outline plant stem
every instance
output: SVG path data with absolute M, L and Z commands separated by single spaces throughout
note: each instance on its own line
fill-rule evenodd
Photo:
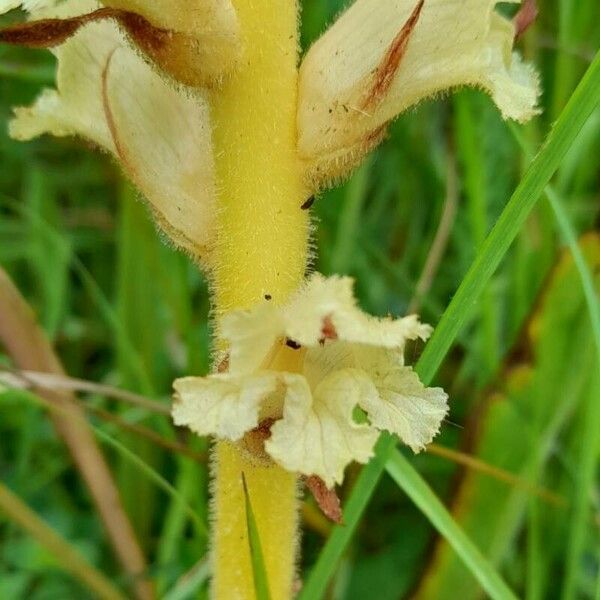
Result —
M 219 208 L 219 230 L 214 262 L 213 291 L 217 318 L 233 308 L 247 308 L 259 302 L 283 302 L 302 281 L 307 264 L 309 224 L 307 212 L 299 208 L 309 195 L 303 184 L 296 153 L 297 55 L 298 8 L 295 0 L 287 0 L 274 7 L 270 0 L 234 0 L 241 27 L 244 53 L 239 68 L 211 97 L 211 106 Z M 229 598 L 255 599 L 254 584 L 246 524 L 242 472 L 245 476 L 263 550 L 271 597 L 275 600 L 291 598 L 297 540 L 297 477 L 273 465 L 262 465 L 242 454 L 236 446 L 221 442 L 216 445 L 213 464 L 213 597 L 219 600 Z

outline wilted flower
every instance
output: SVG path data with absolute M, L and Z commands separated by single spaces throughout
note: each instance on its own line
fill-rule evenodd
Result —
M 176 398 L 173 409 L 174 423 L 187 426 L 200 435 L 214 435 L 222 439 L 237 441 L 259 460 L 263 452 L 286 469 L 309 476 L 318 476 L 330 487 L 342 481 L 344 468 L 352 461 L 365 462 L 371 457 L 379 430 L 386 430 L 397 435 L 416 452 L 434 438 L 447 411 L 447 395 L 439 388 L 426 388 L 412 369 L 404 364 L 404 348 L 407 340 L 427 339 L 432 329 L 413 316 L 395 320 L 374 318 L 362 312 L 356 305 L 352 291 L 352 280 L 344 277 L 325 278 L 315 273 L 285 305 L 278 307 L 267 301 L 247 311 L 233 311 L 222 319 L 221 337 L 228 342 L 228 353 L 222 365 L 228 370 L 202 378 L 188 377 L 175 381 Z
M 535 114 L 539 92 L 536 72 L 511 51 L 516 30 L 512 23 L 494 11 L 497 0 L 356 0 L 309 50 L 300 68 L 298 119 L 299 137 L 298 151 L 315 186 L 320 186 L 355 166 L 372 147 L 379 143 L 389 121 L 408 108 L 437 93 L 463 85 L 480 87 L 489 93 L 505 118 L 526 121 Z
M 0 41 L 53 48 L 58 60 L 57 90 L 45 90 L 32 107 L 16 109 L 10 132 L 17 139 L 28 139 L 47 132 L 56 135 L 81 135 L 112 153 L 147 200 L 160 225 L 175 242 L 209 267 L 215 236 L 215 190 L 209 94 L 218 94 L 220 82 L 238 67 L 244 51 L 244 39 L 231 0 L 105 0 L 101 3 L 94 0 L 0 0 L 0 13 L 20 5 L 31 12 L 32 21 L 0 32 Z M 505 117 L 523 121 L 535 114 L 539 91 L 535 72 L 512 51 L 515 26 L 494 11 L 496 0 L 356 0 L 309 50 L 300 67 L 297 122 L 298 136 L 298 167 L 308 187 L 315 192 L 351 170 L 384 137 L 387 123 L 401 112 L 440 91 L 463 85 L 477 86 L 489 92 Z
M 27 140 L 44 133 L 60 136 L 80 135 L 108 151 L 118 159 L 124 170 L 146 198 L 158 223 L 177 245 L 184 248 L 197 257 L 204 257 L 211 242 L 209 232 L 213 231 L 214 181 L 208 105 L 201 91 L 181 86 L 176 87 L 151 67 L 129 44 L 126 36 L 112 19 L 87 24 L 54 50 L 58 59 L 57 90 L 46 89 L 31 107 L 17 108 L 9 131 L 16 139 Z M 33 13 L 36 18 L 56 17 L 67 18 L 77 14 L 86 14 L 99 7 L 93 0 L 68 0 L 55 6 L 38 9 Z

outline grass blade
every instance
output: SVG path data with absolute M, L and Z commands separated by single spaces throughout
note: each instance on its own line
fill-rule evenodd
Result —
M 454 520 L 450 514 L 429 486 L 411 464 L 398 450 L 394 450 L 386 466 L 389 474 L 403 491 L 407 494 L 442 536 L 447 540 L 477 579 L 483 588 L 493 600 L 516 600 L 516 597 L 469 538 Z
M 583 553 L 589 507 L 589 499 L 593 488 L 597 454 L 600 447 L 600 404 L 592 392 L 586 406 L 585 427 L 582 434 L 581 453 L 578 460 L 579 468 L 574 497 L 575 501 L 571 521 L 570 535 L 567 545 L 565 574 L 563 582 L 562 595 L 563 600 L 572 600 L 576 595 L 576 578 L 580 558 Z M 600 305 L 595 287 L 594 280 L 582 251 L 577 241 L 577 236 L 559 195 L 551 186 L 547 186 L 545 192 L 554 215 L 559 230 L 573 257 L 580 279 L 589 314 L 596 351 L 597 372 L 600 373 Z M 511 131 L 526 155 L 532 156 L 526 141 L 515 128 L 511 126 Z
M 207 560 L 203 560 L 193 567 L 190 572 L 186 573 L 176 585 L 168 592 L 164 595 L 163 600 L 186 600 L 197 597 L 197 594 L 202 585 L 206 582 L 210 574 L 210 568 Z
M 395 439 L 384 432 L 377 443 L 375 455 L 366 467 L 362 469 L 355 483 L 351 494 L 343 508 L 343 525 L 336 525 L 333 529 L 319 556 L 318 560 L 307 578 L 297 600 L 312 600 L 324 596 L 329 580 L 333 574 L 340 559 L 353 534 L 385 467 L 385 460 L 395 445 Z
M 563 600 L 571 600 L 576 597 L 576 585 L 579 562 L 583 553 L 590 505 L 590 498 L 594 485 L 594 479 L 600 442 L 600 402 L 598 402 L 598 387 L 597 382 L 589 396 L 585 409 L 585 426 L 582 433 L 581 452 L 578 458 L 578 476 L 575 483 L 574 504 L 569 537 L 566 554 L 566 571 L 563 584 L 562 596 Z M 575 233 L 560 199 L 553 189 L 547 188 L 546 193 L 562 235 L 568 245 L 579 273 L 590 317 L 596 349 L 596 361 L 598 368 L 596 372 L 600 374 L 600 306 L 592 277 L 585 259 L 577 242 Z
M 537 201 L 586 121 L 600 102 L 600 51 L 585 74 L 561 115 L 487 238 L 441 319 L 416 368 L 421 378 L 426 384 L 430 382 L 468 316 L 470 307 L 477 301 Z M 355 486 L 346 504 L 354 510 L 344 510 L 345 525 L 335 527 L 307 580 L 300 596 L 302 600 L 314 599 L 322 597 L 357 524 L 385 468 L 385 464 L 395 445 L 394 437 L 383 434 L 377 446 L 377 457 L 362 469 Z
M 429 383 L 470 313 L 468 309 L 479 298 L 516 236 L 525 220 L 538 200 L 583 126 L 600 102 L 600 55 L 599 51 L 560 117 L 549 134 L 543 146 L 527 170 L 524 176 L 483 245 L 436 328 L 419 361 L 417 368 L 422 379 Z
M 155 470 L 120 442 L 100 429 L 92 426 L 93 431 L 102 441 L 111 446 L 128 462 L 171 497 L 174 501 L 180 504 L 196 526 L 198 534 L 203 537 L 207 537 L 208 533 L 206 524 L 202 520 L 196 512 L 173 486 Z
M 0 510 L 29 533 L 57 559 L 56 563 L 82 582 L 102 600 L 125 600 L 125 596 L 117 589 L 107 577 L 88 563 L 76 549 L 50 527 L 17 496 L 0 482 Z
M 245 500 L 245 506 L 247 526 L 247 533 L 250 546 L 255 592 L 257 600 L 270 600 L 270 595 L 266 570 L 260 539 L 259 533 L 249 495 L 246 480 L 242 472 L 242 482 Z
M 40 390 L 40 394 L 54 410 L 50 414 L 55 428 L 69 450 L 75 465 L 89 489 L 117 556 L 127 574 L 136 578 L 146 570 L 146 561 L 130 522 L 122 506 L 120 496 L 110 470 L 87 424 L 84 413 L 69 392 L 61 391 Z M 59 359 L 35 319 L 34 313 L 6 273 L 0 267 L 0 340 L 19 369 L 40 371 L 64 376 L 65 372 Z M 136 584 L 136 596 L 144 600 L 153 597 L 152 585 L 147 581 L 138 580 Z

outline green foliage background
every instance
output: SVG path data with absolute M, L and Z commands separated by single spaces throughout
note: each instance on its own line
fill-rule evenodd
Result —
M 553 205 L 541 198 L 481 298 L 467 307 L 468 320 L 435 378 L 451 395 L 451 414 L 437 443 L 506 470 L 522 480 L 507 482 L 431 453 L 408 457 L 454 515 L 459 524 L 522 599 L 600 599 L 600 555 L 599 422 L 588 422 L 600 398 L 599 360 L 578 270 L 567 252 Z M 109 159 L 75 140 L 43 138 L 23 145 L 8 139 L 4 126 L 0 134 L 0 261 L 30 302 L 70 375 L 131 390 L 169 403 L 170 382 L 179 375 L 206 373 L 209 367 L 209 307 L 206 284 L 194 265 L 159 239 L 147 213 Z M 404 314 L 411 304 L 441 222 L 450 232 L 429 290 L 419 298 L 423 320 L 436 325 L 530 161 L 512 128 L 502 121 L 490 101 L 478 91 L 462 91 L 454 96 L 427 101 L 394 122 L 388 139 L 345 185 L 324 194 L 316 202 L 315 266 L 324 273 L 348 273 L 356 277 L 361 305 L 375 314 Z M 475 578 L 391 478 L 383 477 L 328 588 L 319 591 L 327 597 L 348 600 L 416 597 L 426 600 L 466 600 L 484 596 Z M 125 591 L 127 582 L 115 561 L 89 495 L 43 409 L 26 393 L 0 389 L 0 480 Z M 163 598 L 205 596 L 204 570 L 187 594 L 177 583 L 206 554 L 206 540 L 181 506 L 112 445 L 103 446 Z M 524 54 L 539 67 L 543 82 L 542 115 L 520 131 L 521 142 L 537 150 L 600 46 L 600 9 L 596 0 L 551 0 L 541 3 L 539 20 L 519 45 Z M 595 110 L 553 178 L 554 197 L 578 238 L 597 292 L 600 280 L 600 111 Z M 61 569 L 61 556 L 52 556 L 0 512 L 0 599 L 91 598 L 89 592 Z M 205 522 L 208 512 L 206 462 L 183 457 L 90 412 L 90 421 L 167 479 Z M 11 106 L 29 103 L 43 86 L 52 85 L 54 64 L 48 53 L 0 47 L 0 124 L 8 122 Z M 83 402 L 109 410 L 125 422 L 145 425 L 167 439 L 183 441 L 202 454 L 207 444 L 174 430 L 167 418 L 99 396 L 86 395 Z M 308 498 L 304 510 L 303 573 L 314 564 L 330 528 Z M 303 43 L 306 48 L 342 6 L 337 0 L 304 0 Z M 353 467 L 341 492 L 346 498 L 360 469 Z M 594 482 L 583 481 L 584 461 L 593 460 Z M 552 499 L 532 494 L 532 485 L 553 491 Z M 13 13 L 0 21 L 3 25 L 19 17 Z

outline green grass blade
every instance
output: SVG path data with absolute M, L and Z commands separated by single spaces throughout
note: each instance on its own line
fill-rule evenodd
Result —
M 599 51 L 560 117 L 549 134 L 545 143 L 531 164 L 471 266 L 435 330 L 418 363 L 419 374 L 425 382 L 431 381 L 436 371 L 470 313 L 469 309 L 478 299 L 515 238 L 524 222 L 588 118 L 600 103 L 600 55 Z
M 532 163 L 479 252 L 443 316 L 416 367 L 421 379 L 427 384 L 431 382 L 436 371 L 468 316 L 469 310 L 478 299 L 518 232 L 586 121 L 600 102 L 600 51 L 594 59 L 549 135 L 545 143 Z M 300 598 L 304 600 L 322 597 L 360 517 L 384 470 L 384 466 L 395 445 L 394 438 L 385 434 L 378 445 L 377 458 L 364 467 L 346 504 L 361 507 L 351 514 L 344 513 L 345 525 L 350 531 L 350 536 L 339 533 L 341 526 L 335 527 L 306 582 Z
M 578 458 L 578 476 L 575 483 L 574 502 L 570 531 L 566 554 L 566 571 L 563 583 L 562 599 L 571 600 L 576 597 L 576 584 L 579 565 L 583 552 L 590 506 L 590 496 L 593 490 L 597 456 L 600 449 L 600 404 L 597 400 L 598 384 L 593 387 L 585 408 L 585 426 L 582 433 L 581 452 Z M 559 197 L 552 189 L 548 188 L 546 192 L 562 235 L 568 245 L 579 273 L 591 321 L 597 356 L 598 373 L 600 373 L 600 306 L 591 274 L 577 241 L 575 233 Z
M 0 482 L 0 511 L 17 523 L 30 534 L 56 558 L 56 563 L 63 569 L 69 572 L 87 586 L 99 598 L 103 600 L 125 600 L 125 596 L 113 584 L 106 576 L 94 567 L 82 556 L 80 552 L 49 526 L 16 495 Z
M 248 540 L 249 540 L 254 582 L 255 592 L 257 600 L 270 600 L 270 595 L 268 581 L 259 533 L 249 495 L 246 480 L 242 472 L 242 482 L 245 500 L 245 506 Z
M 94 432 L 102 441 L 111 446 L 124 458 L 146 476 L 174 500 L 182 505 L 188 515 L 196 526 L 198 533 L 206 537 L 208 533 L 206 524 L 200 518 L 194 510 L 174 487 L 156 471 L 130 450 L 114 438 L 97 427 L 91 426 Z
M 123 348 L 127 358 L 129 367 L 135 372 L 141 388 L 148 395 L 155 395 L 141 356 L 138 353 L 132 340 L 126 335 L 125 328 L 121 322 L 118 315 L 100 286 L 78 256 L 71 252 L 69 258 L 72 268 L 79 278 L 82 284 L 97 307 L 100 315 L 113 333 L 118 344 Z M 63 238 L 58 230 L 47 221 L 27 207 L 12 200 L 7 200 L 6 204 L 36 225 L 40 234 L 46 237 L 48 241 L 54 244 L 63 244 Z
M 469 219 L 472 241 L 475 250 L 479 250 L 484 242 L 488 228 L 488 208 L 489 200 L 486 188 L 486 179 L 483 144 L 475 124 L 476 118 L 471 95 L 464 93 L 455 97 L 456 127 L 455 126 L 457 146 L 463 165 L 464 193 L 466 197 L 466 208 Z M 478 373 L 478 380 L 481 386 L 497 368 L 499 357 L 498 303 L 494 297 L 494 291 L 488 285 L 482 294 L 478 318 L 480 326 L 477 335 L 483 360 Z
M 589 508 L 589 499 L 593 488 L 597 454 L 600 447 L 600 403 L 596 401 L 592 393 L 586 407 L 585 426 L 582 436 L 581 451 L 578 462 L 579 466 L 578 477 L 575 487 L 573 512 L 571 520 L 570 535 L 567 545 L 565 575 L 563 581 L 562 596 L 563 600 L 571 600 L 576 597 L 576 581 L 580 558 L 583 552 Z M 600 307 L 592 275 L 577 240 L 577 236 L 560 197 L 551 186 L 547 186 L 545 192 L 553 212 L 560 234 L 569 248 L 579 275 L 591 323 L 596 352 L 597 373 L 600 372 Z M 532 156 L 527 143 L 514 126 L 510 128 L 526 155 Z
M 398 450 L 394 450 L 386 466 L 389 474 L 399 486 L 424 514 L 436 529 L 449 543 L 480 583 L 482 587 L 493 600 L 516 600 L 516 597 L 469 538 L 454 520 L 450 514 L 429 486 L 411 464 Z
M 194 567 L 191 572 L 185 575 L 178 584 L 163 596 L 163 600 L 188 600 L 195 597 L 203 584 L 207 581 L 210 573 L 210 569 L 208 561 L 204 560 Z
M 100 440 L 113 448 L 117 453 L 141 472 L 151 481 L 153 482 L 167 494 L 176 502 L 180 503 L 182 507 L 188 515 L 196 527 L 197 533 L 205 539 L 209 533 L 206 524 L 178 491 L 165 479 L 155 470 L 129 449 L 113 437 L 99 428 L 90 423 L 89 425 L 93 432 Z M 57 413 L 62 412 L 61 408 L 28 391 L 24 391 L 19 390 L 19 395 L 25 400 Z
M 297 600 L 312 600 L 323 596 L 330 578 L 353 534 L 385 467 L 385 458 L 395 446 L 395 438 L 387 434 L 383 434 L 377 443 L 375 455 L 367 466 L 362 469 L 354 485 L 353 491 L 343 508 L 343 525 L 335 526 L 319 556 L 318 560 L 307 578 Z

